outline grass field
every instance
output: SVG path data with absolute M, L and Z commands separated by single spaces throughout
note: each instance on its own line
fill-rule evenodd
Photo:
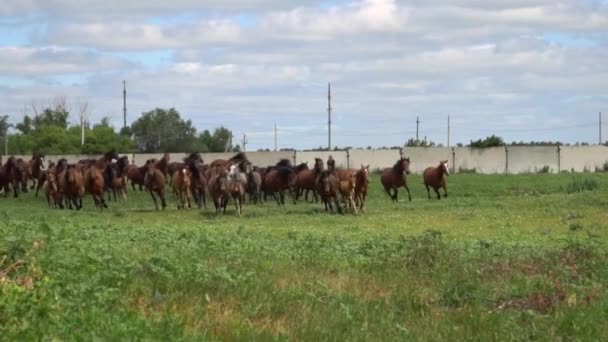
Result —
M 367 213 L 356 217 L 325 214 L 318 205 L 300 203 L 280 208 L 269 202 L 259 207 L 245 206 L 242 218 L 236 218 L 232 204 L 226 216 L 216 216 L 209 210 L 176 211 L 176 200 L 170 197 L 166 212 L 154 212 L 150 195 L 130 192 L 127 203 L 110 203 L 110 209 L 102 213 L 92 208 L 92 200 L 87 196 L 83 212 L 50 210 L 43 199 L 27 193 L 18 199 L 0 199 L 0 339 L 123 340 L 333 340 L 337 341 L 402 340 L 608 340 L 608 174 L 489 176 L 462 174 L 449 177 L 449 199 L 428 201 L 419 176 L 410 177 L 414 200 L 393 204 L 381 191 L 377 176 L 372 181 Z

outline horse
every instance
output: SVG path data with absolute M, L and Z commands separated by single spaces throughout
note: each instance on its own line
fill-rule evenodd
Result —
M 57 181 L 57 177 L 54 171 L 52 172 L 47 172 L 47 177 L 46 182 L 44 188 L 45 193 L 48 204 L 50 207 L 55 208 L 58 206 L 58 198 L 59 194 Z
M 262 177 L 260 173 L 257 168 L 249 167 L 246 174 L 247 176 L 247 192 L 251 201 L 255 204 L 262 203 L 261 188 L 262 190 Z
M 44 165 L 44 155 L 34 152 L 31 159 L 28 164 L 28 174 L 29 178 L 34 181 L 30 187 L 30 190 L 33 190 L 35 188 L 41 188 L 39 184 L 43 178 L 43 174 L 45 170 Z M 38 194 L 38 190 L 36 196 L 36 198 Z
M 354 198 L 355 198 L 356 178 L 355 173 L 351 173 L 348 179 L 344 180 L 339 180 L 339 191 L 341 195 L 343 202 L 349 207 L 350 207 L 354 214 L 358 214 L 357 206 L 356 206 Z
M 284 193 L 285 189 L 289 191 L 292 197 L 294 204 L 296 203 L 295 195 L 294 191 L 295 187 L 295 179 L 296 175 L 293 169 L 285 166 L 276 167 L 265 174 L 263 184 L 263 189 L 265 193 L 271 193 L 278 205 L 285 205 Z M 276 193 L 280 195 L 277 197 Z
M 127 171 L 129 167 L 129 161 L 127 156 L 123 156 L 118 159 L 117 162 L 107 165 L 104 171 L 104 181 L 106 190 L 108 194 L 108 202 L 110 199 L 110 192 L 111 190 L 115 202 L 117 198 L 116 193 L 118 192 L 124 200 L 126 200 L 127 188 L 126 180 L 127 178 Z
M 173 192 L 177 195 L 179 200 L 177 208 L 180 209 L 185 209 L 187 204 L 189 209 L 191 207 L 190 198 L 190 192 L 189 194 L 191 184 L 190 175 L 190 171 L 185 167 L 173 174 L 173 178 L 172 182 Z
M 296 191 L 296 199 L 300 199 L 299 198 L 305 190 L 305 201 L 308 201 L 308 195 L 309 191 L 313 191 L 313 200 L 318 201 L 316 190 L 316 182 L 319 175 L 324 169 L 324 165 L 323 161 L 319 158 L 315 158 L 315 166 L 311 169 L 303 170 L 296 175 L 295 183 Z
M 236 209 L 238 217 L 241 215 L 242 207 L 242 203 L 244 199 L 245 195 L 245 188 L 247 184 L 247 178 L 245 172 L 242 171 L 244 163 L 237 164 L 230 165 L 230 170 L 228 176 L 227 189 L 233 199 Z
M 340 190 L 340 186 L 339 181 L 335 175 L 328 170 L 323 170 L 320 174 L 317 181 L 317 190 L 325 206 L 325 210 L 333 212 L 333 205 L 335 204 L 336 208 L 339 213 L 342 213 L 342 209 L 338 201 L 338 193 Z
M 355 184 L 355 200 L 358 207 L 361 212 L 365 212 L 366 199 L 369 185 L 369 173 L 370 165 L 365 166 L 361 164 L 361 167 L 355 174 L 356 179 Z
M 151 159 L 146 162 L 145 168 L 146 168 L 144 179 L 144 184 L 148 190 L 154 202 L 156 210 L 159 211 L 157 200 L 154 194 L 155 192 L 161 200 L 161 204 L 163 211 L 166 207 L 166 203 L 164 195 L 165 187 L 165 178 L 162 172 L 155 166 L 156 162 Z
M 136 189 L 135 185 L 138 185 L 140 191 L 143 191 L 146 169 L 146 165 L 139 167 L 131 163 L 127 168 L 126 173 L 126 177 L 131 183 L 134 192 Z
M 171 184 L 174 173 L 186 167 L 186 163 L 182 162 L 172 162 L 168 164 L 167 169 L 169 181 L 170 185 Z
M 27 184 L 29 180 L 29 163 L 22 159 L 23 158 L 18 158 L 16 161 L 17 167 L 19 170 L 19 172 L 14 174 L 16 178 L 16 181 L 19 187 L 19 191 L 24 193 L 28 193 L 28 188 Z
M 156 168 L 161 171 L 166 180 L 168 177 L 168 166 L 170 162 L 170 154 L 165 152 L 163 156 L 155 165 Z
M 328 169 L 330 173 L 333 173 L 335 170 L 335 161 L 331 155 L 328 157 L 327 164 L 327 171 Z
M 408 193 L 409 201 L 412 201 L 411 194 L 410 190 L 407 184 L 406 175 L 410 173 L 409 167 L 410 163 L 410 158 L 400 158 L 395 164 L 392 168 L 388 168 L 384 169 L 381 178 L 381 182 L 386 192 L 391 198 L 394 202 L 398 202 L 398 188 L 404 187 Z M 390 193 L 391 188 L 393 190 L 393 194 Z
M 448 197 L 446 182 L 446 178 L 444 177 L 449 176 L 448 160 L 439 162 L 441 163 L 436 167 L 429 167 L 424 170 L 423 175 L 423 181 L 426 188 L 429 200 L 431 197 L 430 192 L 430 188 L 433 188 L 437 196 L 437 199 L 441 200 L 441 196 L 439 192 L 439 188 L 443 188 L 444 192 L 444 198 Z
M 8 186 L 12 184 L 15 199 L 18 195 L 18 185 L 15 181 L 14 174 L 19 171 L 14 171 L 17 169 L 16 160 L 12 155 L 6 160 L 5 164 L 0 167 L 0 185 L 4 190 L 4 194 L 7 198 L 10 190 Z
M 214 161 L 210 164 L 210 167 L 217 167 L 217 166 L 226 168 L 228 169 L 231 165 L 240 163 L 244 161 L 245 161 L 249 162 L 244 152 L 239 152 L 228 160 L 220 159 L 218 159 Z
M 217 166 L 210 169 L 216 170 L 209 180 L 209 189 L 210 195 L 213 200 L 217 215 L 223 211 L 225 213 L 226 208 L 228 200 L 230 195 L 228 191 L 228 171 L 223 167 L 217 167 Z
M 96 207 L 98 207 L 103 210 L 103 208 L 108 208 L 104 198 L 105 183 L 104 176 L 101 170 L 97 167 L 102 164 L 94 164 L 87 169 L 84 175 L 85 190 L 90 193 L 93 198 Z
M 59 205 L 62 210 L 64 207 L 63 200 L 63 196 L 65 196 L 69 209 L 73 209 L 73 204 L 79 211 L 82 207 L 82 199 L 84 196 L 84 183 L 82 174 L 74 164 L 70 164 L 62 171 L 61 175 L 58 179 L 59 197 Z
M 198 153 L 191 153 L 188 157 L 184 159 L 184 167 L 188 169 L 190 174 L 190 190 L 199 209 L 206 207 L 206 203 L 205 194 L 207 190 L 207 180 L 204 175 L 203 169 L 204 169 L 203 161 Z

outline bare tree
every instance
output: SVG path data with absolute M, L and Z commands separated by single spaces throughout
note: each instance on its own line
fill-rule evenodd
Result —
M 81 145 L 84 145 L 85 141 L 85 126 L 87 122 L 89 114 L 89 110 L 88 101 L 78 98 L 76 102 L 77 102 L 77 106 L 79 115 L 81 131 Z

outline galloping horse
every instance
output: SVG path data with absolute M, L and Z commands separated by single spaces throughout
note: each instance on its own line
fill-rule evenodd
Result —
M 333 212 L 333 205 L 335 205 L 338 212 L 342 214 L 342 209 L 340 205 L 337 197 L 340 190 L 340 186 L 339 181 L 335 175 L 328 170 L 323 170 L 319 176 L 317 182 L 317 190 L 325 206 L 325 210 Z
M 203 168 L 204 170 L 203 160 L 198 153 L 191 153 L 188 157 L 184 159 L 184 167 L 188 168 L 190 175 L 190 190 L 199 209 L 205 206 L 206 208 L 206 203 L 205 194 L 207 190 L 207 181 L 204 175 Z
M 166 207 L 166 203 L 164 195 L 165 189 L 165 178 L 162 172 L 156 168 L 155 161 L 151 159 L 146 162 L 145 168 L 146 168 L 144 184 L 148 190 L 154 202 L 156 210 L 159 210 L 158 204 L 156 198 L 154 194 L 155 192 L 160 198 L 163 211 Z
M 249 194 L 250 200 L 255 204 L 262 203 L 263 199 L 261 195 L 262 181 L 262 177 L 259 171 L 255 168 L 249 167 L 247 171 L 247 193 Z
M 346 206 L 350 207 L 354 214 L 358 214 L 357 206 L 356 206 L 354 198 L 355 198 L 356 178 L 355 173 L 350 173 L 349 179 L 343 180 L 339 180 L 339 191 L 342 197 L 342 199 Z
M 178 197 L 178 209 L 185 209 L 187 204 L 189 209 L 191 207 L 190 198 L 190 190 L 191 182 L 190 177 L 190 173 L 189 168 L 185 167 L 173 173 L 172 182 L 173 191 Z
M 228 177 L 227 189 L 233 199 L 236 209 L 238 217 L 241 215 L 242 207 L 242 203 L 244 200 L 245 194 L 245 190 L 247 183 L 247 179 L 246 174 L 243 170 L 245 163 L 240 163 L 231 165 Z
M 47 173 L 47 180 L 44 188 L 48 204 L 50 207 L 55 208 L 58 206 L 58 197 L 59 193 L 58 189 L 57 178 L 55 172 L 49 170 Z
M 76 165 L 72 164 L 66 166 L 65 170 L 63 170 L 59 179 L 58 180 L 59 190 L 60 188 L 59 197 L 59 205 L 62 210 L 64 208 L 63 201 L 63 196 L 65 196 L 69 208 L 73 210 L 73 204 L 79 211 L 82 207 L 82 199 L 84 196 L 84 186 L 82 173 L 77 169 Z
M 355 200 L 358 205 L 360 211 L 365 213 L 365 208 L 366 200 L 369 184 L 369 173 L 370 165 L 365 166 L 361 164 L 361 168 L 355 173 L 356 180 L 355 185 Z
M 96 207 L 98 207 L 103 210 L 103 208 L 108 208 L 104 198 L 105 184 L 104 174 L 97 166 L 103 164 L 94 164 L 96 165 L 89 166 L 86 170 L 84 174 L 84 182 L 85 190 L 90 193 L 93 198 Z M 106 168 L 111 168 L 111 165 L 106 165 L 103 169 L 105 172 Z
M 406 181 L 406 175 L 410 173 L 409 167 L 410 163 L 410 158 L 400 158 L 395 164 L 392 168 L 385 168 L 381 176 L 381 182 L 386 192 L 391 198 L 393 201 L 398 202 L 398 188 L 404 187 L 408 193 L 409 201 L 412 200 L 410 191 Z M 392 189 L 393 190 L 393 194 L 389 191 Z
M 170 161 L 170 157 L 169 153 L 164 153 L 163 157 L 155 164 L 155 167 L 159 170 L 160 170 L 166 180 L 167 178 L 168 172 L 168 168 Z
M 227 169 L 233 164 L 237 164 L 244 161 L 249 162 L 244 152 L 239 152 L 234 156 L 227 160 L 222 159 L 218 159 L 214 161 L 210 164 L 210 167 L 223 167 Z
M 43 185 L 39 183 L 44 183 L 44 174 L 45 170 L 44 165 L 44 155 L 34 152 L 28 166 L 28 175 L 31 180 L 33 180 L 33 184 L 30 186 L 30 191 L 37 187 L 36 198 L 38 194 L 38 190 Z
M 431 199 L 430 191 L 430 187 L 432 187 L 436 194 L 438 199 L 441 199 L 441 196 L 438 190 L 443 187 L 444 193 L 444 197 L 448 197 L 446 182 L 446 178 L 444 177 L 449 176 L 448 160 L 440 162 L 439 166 L 435 167 L 429 167 L 424 170 L 423 175 L 424 184 L 426 188 L 428 194 L 428 198 Z
M 267 172 L 263 180 L 263 189 L 265 193 L 270 193 L 279 206 L 285 204 L 285 198 L 284 191 L 288 189 L 293 199 L 294 204 L 296 203 L 294 190 L 295 186 L 295 180 L 296 174 L 292 168 L 283 166 L 278 167 L 274 167 L 271 171 Z M 279 196 L 276 196 L 278 192 Z
M 319 175 L 324 169 L 324 165 L 323 161 L 319 158 L 315 158 L 315 164 L 313 169 L 303 170 L 296 175 L 295 183 L 296 191 L 296 200 L 300 197 L 304 191 L 306 192 L 305 197 L 305 201 L 308 201 L 308 195 L 309 191 L 313 191 L 313 200 L 317 202 L 316 186 L 316 182 Z
M 133 190 L 134 192 L 136 189 L 135 185 L 137 184 L 141 192 L 143 189 L 145 177 L 146 169 L 146 165 L 139 167 L 133 164 L 132 164 L 128 166 L 126 173 L 128 180 L 130 180 Z
M 215 210 L 217 215 L 223 211 L 225 213 L 227 204 L 230 194 L 228 191 L 228 171 L 223 167 L 211 167 L 210 170 L 214 170 L 209 181 L 209 189 L 210 195 L 214 202 Z
M 5 197 L 8 197 L 9 190 L 9 186 L 12 182 L 13 191 L 14 193 L 14 197 L 18 197 L 18 184 L 15 179 L 14 175 L 16 169 L 17 169 L 16 162 L 15 158 L 12 156 L 7 159 L 5 163 L 0 169 L 0 187 L 4 188 L 4 193 Z

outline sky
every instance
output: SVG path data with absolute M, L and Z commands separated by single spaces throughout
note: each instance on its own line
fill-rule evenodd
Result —
M 72 121 L 76 123 L 78 103 L 87 102 L 91 122 L 107 116 L 115 127 L 122 127 L 122 81 L 126 80 L 128 123 L 137 119 L 141 113 L 158 107 L 175 108 L 200 131 L 223 125 L 234 132 L 237 143 L 246 133 L 249 149 L 274 148 L 273 125 L 277 123 L 279 148 L 312 148 L 327 145 L 327 85 L 332 82 L 332 145 L 360 147 L 397 146 L 416 135 L 416 117 L 420 117 L 419 137 L 447 145 L 447 116 L 451 118 L 451 143 L 466 142 L 493 134 L 503 137 L 506 141 L 543 140 L 598 143 L 598 112 L 605 112 L 608 119 L 608 0 L 363 0 L 359 1 L 243 0 L 149 0 L 1 0 L 0 5 L 0 111 L 18 123 L 26 113 L 32 115 L 32 103 L 39 107 L 65 96 L 72 109 Z M 608 140 L 608 123 L 603 129 Z

